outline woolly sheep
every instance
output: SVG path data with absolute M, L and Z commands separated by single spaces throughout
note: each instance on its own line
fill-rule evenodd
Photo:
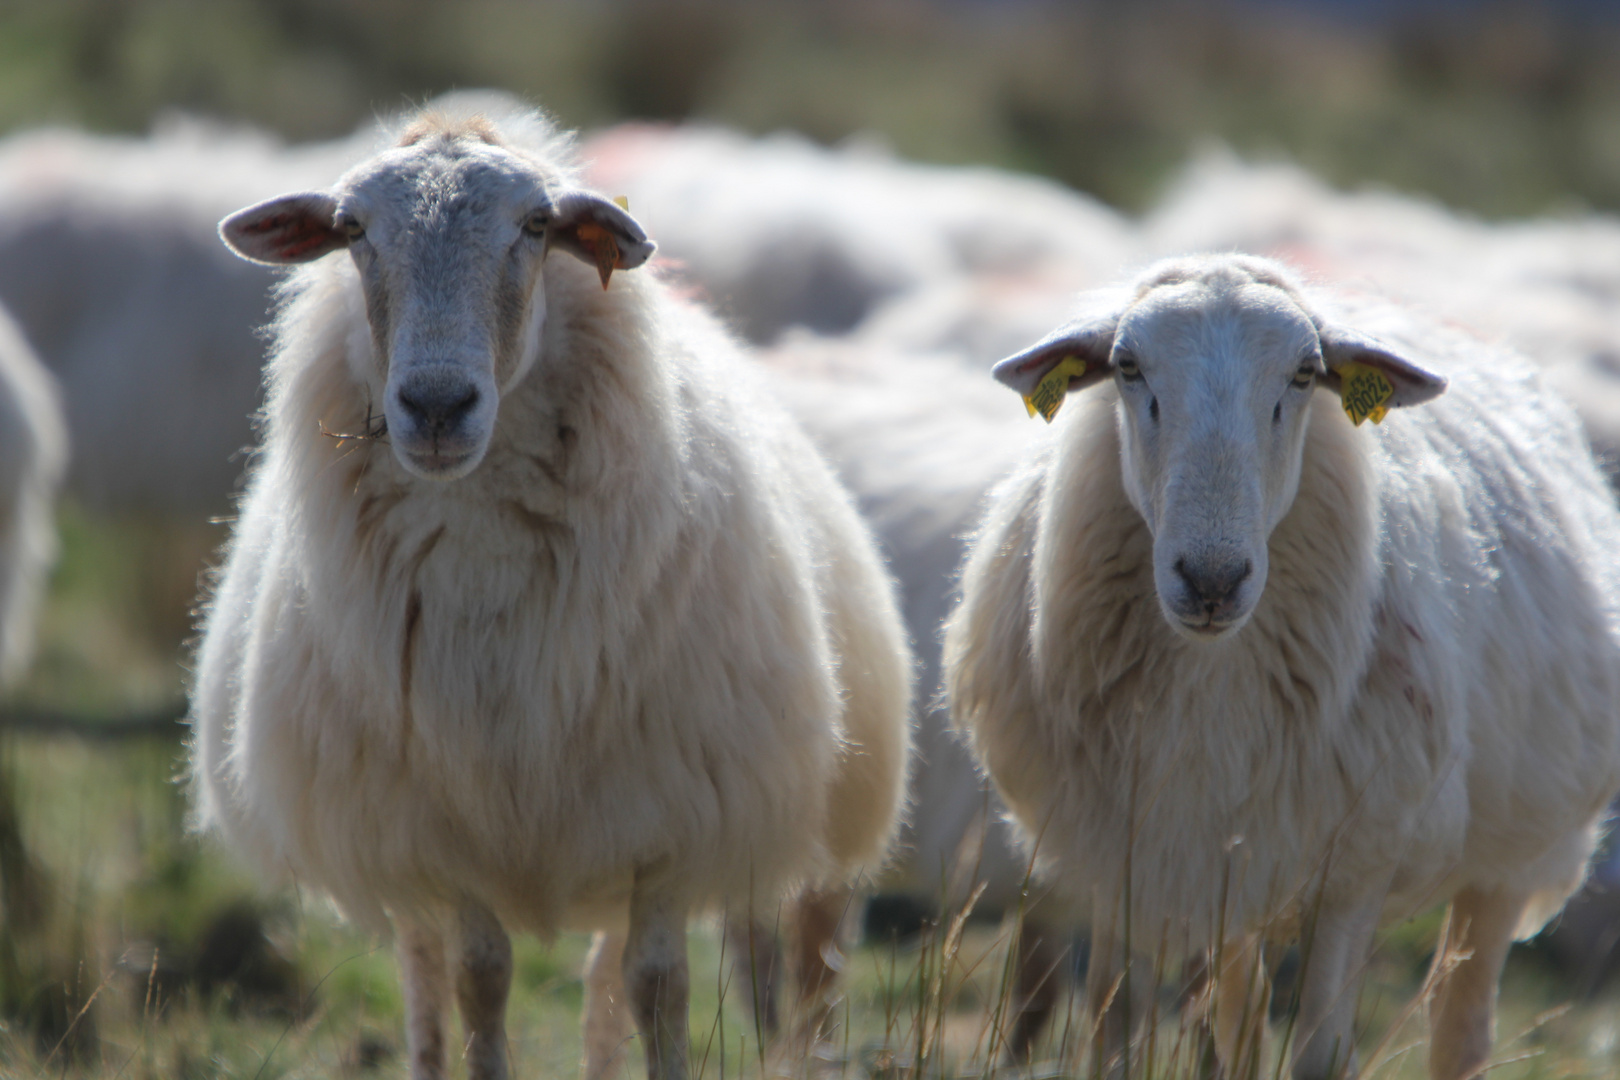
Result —
M 624 980 L 654 1078 L 686 1075 L 685 918 L 697 905 L 761 906 L 795 883 L 836 881 L 883 860 L 903 796 L 910 666 L 888 579 L 845 493 L 713 321 L 634 268 L 654 249 L 634 218 L 575 182 L 569 142 L 536 113 L 440 107 L 408 125 L 395 146 L 349 171 L 332 191 L 288 195 L 234 214 L 221 227 L 232 248 L 262 262 L 311 264 L 289 278 L 275 325 L 263 443 L 204 628 L 192 705 L 194 793 L 198 818 L 262 868 L 321 887 L 357 922 L 398 931 L 414 1077 L 443 1075 L 447 936 L 460 945 L 456 990 L 472 1077 L 505 1076 L 503 1014 L 512 961 L 505 926 L 548 934 L 565 925 L 625 930 Z
M 33 650 L 35 614 L 44 590 L 48 570 L 56 554 L 55 499 L 67 461 L 68 444 L 55 386 L 4 309 L 0 309 L 0 685 L 12 684 L 26 668 Z
M 794 324 L 827 334 L 848 332 L 885 301 L 958 274 L 1019 273 L 1041 266 L 1094 267 L 1106 279 L 1134 252 L 1130 230 L 1117 212 L 1048 180 L 986 168 L 935 166 L 906 162 L 867 144 L 828 150 L 787 132 L 756 140 L 719 128 L 624 125 L 595 136 L 584 149 L 598 187 L 628 194 L 637 214 L 660 239 L 662 254 L 684 263 L 692 278 L 732 316 L 741 332 L 757 342 L 769 342 Z
M 905 894 L 929 909 L 944 906 L 946 918 L 975 896 L 975 910 L 1015 913 L 1043 897 L 1025 898 L 1030 868 L 965 747 L 949 728 L 939 701 L 939 633 L 948 611 L 968 532 L 978 520 L 986 494 L 1022 458 L 1034 435 L 1021 409 L 1009 409 L 1002 390 L 983 370 L 971 371 L 958 357 L 897 352 L 856 341 L 819 339 L 803 333 L 791 335 L 763 357 L 777 393 L 856 498 L 858 507 L 877 535 L 900 588 L 901 609 L 917 653 L 920 688 L 915 759 L 910 784 L 910 811 L 890 867 L 874 884 L 884 892 Z M 1073 933 L 1069 913 L 1046 901 L 1025 920 L 1016 1022 L 1008 1033 L 1008 1051 L 1015 1060 L 1025 1058 L 1059 996 L 1062 954 Z
M 1250 256 L 1171 259 L 1148 270 L 1131 289 L 1097 295 L 1075 320 L 996 368 L 997 376 L 1049 409 L 1076 388 L 1105 384 L 1065 406 L 1045 442 L 998 491 L 964 570 L 961 604 L 947 624 L 944 661 L 951 708 L 1023 831 L 1063 881 L 1092 895 L 1094 924 L 1089 996 L 1096 1010 L 1119 979 L 1128 927 L 1138 947 L 1218 948 L 1213 1024 L 1219 1054 L 1240 1075 L 1258 1049 L 1242 1018 L 1265 1015 L 1261 936 L 1302 932 L 1306 951 L 1293 1062 L 1296 1076 L 1325 1077 L 1354 1066 L 1355 989 L 1376 926 L 1450 898 L 1450 932 L 1436 963 L 1456 961 L 1432 1010 L 1431 1074 L 1443 1080 L 1475 1075 L 1490 1051 L 1496 978 L 1510 941 L 1538 931 L 1582 879 L 1604 809 L 1620 781 L 1620 567 L 1620 518 L 1572 416 L 1515 357 L 1386 304 L 1305 289 L 1276 263 Z M 1103 1055 L 1123 1048 L 1133 988 L 1127 981 L 1104 1018 Z M 1394 407 L 1383 424 L 1358 428 L 1320 386 L 1341 392 L 1347 408 Z

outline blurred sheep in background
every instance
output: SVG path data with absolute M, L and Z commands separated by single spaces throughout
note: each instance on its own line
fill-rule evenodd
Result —
M 1209 152 L 1190 165 L 1141 225 L 1144 258 L 1196 251 L 1238 250 L 1276 255 L 1308 274 L 1329 277 L 1359 289 L 1381 293 L 1518 349 L 1541 365 L 1550 386 L 1574 405 L 1597 451 L 1610 460 L 1620 449 L 1620 217 L 1590 213 L 1486 223 L 1426 198 L 1378 190 L 1339 192 L 1297 166 L 1245 163 L 1225 152 Z
M 237 260 L 217 242 L 216 222 L 233 209 L 291 187 L 310 187 L 333 180 L 350 157 L 349 141 L 291 148 L 260 132 L 174 118 L 146 138 L 95 136 L 64 129 L 43 129 L 0 139 L 0 297 L 58 380 L 75 447 L 68 487 L 88 508 L 109 511 L 151 511 L 195 517 L 223 510 L 244 466 L 239 453 L 251 441 L 250 416 L 258 406 L 264 343 L 257 331 L 268 319 L 271 271 Z
M 1053 181 L 986 167 L 952 167 L 906 162 L 875 146 L 859 144 L 829 150 L 788 132 L 757 139 L 719 128 L 628 124 L 599 133 L 582 147 L 593 183 L 616 194 L 625 194 L 666 257 L 678 262 L 749 340 L 768 344 L 793 325 L 832 335 L 853 330 L 885 302 L 960 276 L 1024 274 L 1038 269 L 1108 279 L 1133 258 L 1132 230 L 1119 212 Z
M 951 606 L 957 572 L 990 488 L 1030 453 L 1040 433 L 989 374 L 954 356 L 920 354 L 797 333 L 762 357 L 777 392 L 852 493 L 899 581 L 901 606 L 918 662 L 916 753 L 910 784 L 911 811 L 893 862 L 875 884 L 889 897 L 904 896 L 930 920 L 948 921 L 970 904 L 980 914 L 1026 915 L 1013 980 L 1016 991 L 1012 1019 L 1003 1036 L 1012 1060 L 1025 1061 L 1065 988 L 1075 919 L 1030 878 L 1030 860 L 1019 851 L 1000 803 L 955 735 L 940 701 L 940 630 Z

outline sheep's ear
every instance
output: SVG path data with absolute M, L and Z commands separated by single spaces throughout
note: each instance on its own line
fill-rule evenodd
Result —
M 1032 347 L 999 362 L 991 369 L 995 378 L 1021 394 L 1031 417 L 1039 413 L 1050 423 L 1070 391 L 1082 388 L 1108 377 L 1113 369 L 1110 359 L 1118 318 L 1110 317 L 1071 324 L 1055 332 Z
M 334 225 L 337 201 L 327 193 L 306 192 L 286 195 L 263 202 L 234 213 L 220 223 L 219 233 L 226 246 L 245 259 L 262 264 L 286 265 L 311 261 L 348 245 L 348 236 Z
M 1323 382 L 1340 395 L 1344 409 L 1357 426 L 1369 418 L 1378 424 L 1389 409 L 1421 404 L 1439 396 L 1447 387 L 1447 379 L 1407 360 L 1377 340 L 1345 327 L 1327 325 L 1320 329 L 1319 336 L 1326 373 L 1321 377 Z
M 642 266 L 657 248 L 636 220 L 621 206 L 595 193 L 577 190 L 565 193 L 556 200 L 546 235 L 547 250 L 554 246 L 567 251 L 598 269 L 603 288 L 607 288 L 613 269 L 627 270 Z

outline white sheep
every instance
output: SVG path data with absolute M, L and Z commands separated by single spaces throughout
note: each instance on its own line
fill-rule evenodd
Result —
M 5 310 L 0 308 L 0 685 L 12 684 L 26 668 L 33 652 L 35 618 L 50 566 L 56 556 L 55 499 L 67 464 L 68 444 L 55 385 Z
M 1024 913 L 1012 983 L 1017 998 L 1006 1036 L 1008 1057 L 1024 1061 L 1061 995 L 1074 914 L 1029 885 L 1030 864 L 966 748 L 949 728 L 940 690 L 940 635 L 970 534 L 991 488 L 1029 453 L 1037 433 L 983 367 L 974 370 L 958 356 L 912 354 L 849 339 L 830 340 L 792 333 L 763 357 L 775 390 L 857 500 L 899 582 L 901 607 L 918 657 L 919 691 L 909 816 L 889 868 L 874 884 L 881 892 L 903 894 L 948 919 L 971 899 L 979 912 Z
M 416 118 L 391 148 L 349 171 L 331 191 L 288 195 L 236 213 L 220 227 L 229 245 L 251 259 L 311 264 L 290 278 L 275 325 L 264 433 L 227 561 L 206 616 L 193 698 L 193 781 L 198 817 L 264 870 L 323 888 L 357 922 L 398 931 L 414 1077 L 443 1075 L 442 1013 L 455 986 L 473 1077 L 504 1076 L 503 1014 L 511 964 L 505 926 L 549 934 L 563 925 L 626 929 L 623 977 L 653 1077 L 686 1075 L 686 915 L 701 905 L 768 911 L 793 883 L 840 880 L 884 859 L 903 797 L 910 671 L 902 628 L 878 556 L 845 493 L 714 321 L 635 268 L 654 248 L 628 213 L 575 183 L 569 142 L 536 113 L 444 107 Z M 447 982 L 445 936 L 459 944 L 459 975 Z
M 678 261 L 751 340 L 768 343 L 792 325 L 830 334 L 849 331 L 886 301 L 959 274 L 1024 273 L 1043 266 L 1092 267 L 1104 278 L 1112 277 L 1133 251 L 1130 231 L 1119 213 L 1049 180 L 989 168 L 927 165 L 904 161 L 870 144 L 823 149 L 799 135 L 780 133 L 757 140 L 719 128 L 624 125 L 594 136 L 583 151 L 598 187 L 627 193 L 639 216 L 660 240 L 660 253 Z
M 1442 1080 L 1476 1075 L 1490 1053 L 1496 980 L 1510 941 L 1536 932 L 1581 882 L 1604 810 L 1620 781 L 1620 517 L 1571 414 L 1516 357 L 1382 303 L 1306 290 L 1273 261 L 1212 255 L 1159 263 L 1128 289 L 1101 294 L 1075 320 L 996 368 L 996 375 L 1049 411 L 1071 390 L 1103 384 L 1062 408 L 1047 443 L 999 489 L 964 570 L 962 602 L 947 624 L 944 661 L 951 708 L 1031 844 L 1093 907 L 1092 1008 L 1119 990 L 1104 1018 L 1103 1054 L 1122 1048 L 1132 1001 L 1152 980 L 1120 978 L 1126 948 L 1218 949 L 1213 1023 L 1220 1055 L 1240 1076 L 1258 1048 L 1242 1020 L 1265 1012 L 1261 936 L 1299 931 L 1306 949 L 1293 1062 L 1298 1077 L 1353 1072 L 1356 989 L 1376 926 L 1450 898 L 1450 934 L 1438 962 L 1456 961 L 1432 1010 L 1431 1074 Z

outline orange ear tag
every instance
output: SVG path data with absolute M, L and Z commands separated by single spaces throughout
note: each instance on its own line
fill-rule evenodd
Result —
M 620 254 L 615 237 L 607 229 L 590 222 L 585 222 L 576 227 L 576 235 L 582 245 L 589 249 L 593 255 L 603 288 L 607 289 L 612 272 L 617 266 Z
M 622 210 L 629 212 L 629 202 L 628 197 L 624 195 L 613 197 L 612 202 Z
M 1065 357 L 1039 381 L 1032 392 L 1023 398 L 1030 417 L 1034 417 L 1038 411 L 1049 424 L 1065 400 L 1071 378 L 1079 378 L 1087 372 L 1087 362 L 1078 356 L 1071 355 Z
M 1377 425 L 1387 414 L 1388 409 L 1385 404 L 1394 394 L 1394 387 L 1385 374 L 1374 367 L 1357 362 L 1350 362 L 1336 369 L 1341 379 L 1340 397 L 1343 408 L 1356 427 L 1369 418 Z

